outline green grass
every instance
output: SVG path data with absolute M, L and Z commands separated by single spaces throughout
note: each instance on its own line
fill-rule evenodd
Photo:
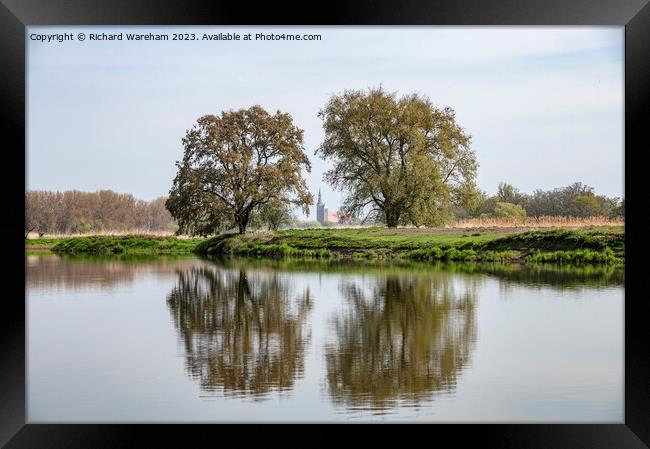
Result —
M 541 253 L 539 250 L 527 256 L 526 261 L 530 263 L 549 263 L 577 265 L 590 264 L 601 264 L 614 265 L 622 263 L 622 259 L 615 256 L 612 248 L 605 248 L 602 252 L 586 249 L 582 249 L 570 251 L 554 251 Z
M 291 257 L 393 259 L 400 258 L 424 261 L 469 261 L 492 262 L 521 261 L 533 263 L 572 263 L 615 264 L 622 263 L 624 256 L 624 232 L 588 230 L 556 230 L 517 232 L 506 232 L 495 230 L 484 232 L 469 232 L 465 230 L 426 230 L 370 228 L 366 229 L 324 229 L 292 230 L 241 235 L 227 234 L 203 241 L 196 248 L 196 252 L 205 255 L 223 255 L 269 257 Z
M 25 242 L 26 249 L 50 249 L 62 240 L 61 238 L 39 238 L 37 239 L 26 239 Z
M 133 254 L 141 253 L 158 254 L 189 253 L 193 252 L 198 244 L 205 240 L 201 238 L 189 239 L 182 239 L 174 237 L 162 237 L 142 235 L 128 235 L 124 236 L 97 236 L 62 238 L 50 249 L 55 252 L 68 253 L 117 254 L 122 254 L 126 253 Z

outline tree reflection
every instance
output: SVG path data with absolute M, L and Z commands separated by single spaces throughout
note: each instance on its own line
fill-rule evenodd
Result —
M 407 405 L 416 405 L 436 391 L 453 391 L 459 373 L 468 362 L 476 335 L 475 310 L 475 287 L 464 284 L 462 293 L 455 295 L 453 283 L 448 276 L 390 276 L 376 278 L 369 290 L 356 282 L 342 285 L 342 291 L 350 307 L 334 318 L 335 343 L 326 347 L 327 383 L 330 395 L 336 404 L 355 408 L 379 411 L 392 408 L 400 401 Z
M 190 375 L 200 380 L 201 388 L 207 390 L 223 389 L 226 394 L 244 394 L 260 398 L 271 391 L 287 390 L 292 388 L 296 379 L 303 376 L 304 352 L 309 339 L 306 328 L 306 319 L 311 308 L 309 289 L 292 302 L 287 283 L 275 273 L 266 274 L 259 272 L 233 271 L 202 267 L 179 272 L 177 284 L 169 295 L 167 301 L 176 327 L 185 346 L 186 366 Z
M 37 289 L 81 291 L 85 289 L 92 290 L 104 290 L 109 291 L 132 283 L 140 276 L 147 274 L 165 277 L 174 275 L 180 268 L 184 269 L 204 263 L 186 256 L 132 255 L 128 254 L 107 256 L 101 255 L 68 255 L 40 254 L 36 255 L 27 253 L 25 257 L 25 266 L 26 272 L 25 281 L 27 287 Z

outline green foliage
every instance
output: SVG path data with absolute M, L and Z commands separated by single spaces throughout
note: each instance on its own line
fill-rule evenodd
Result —
M 47 249 L 51 248 L 62 240 L 61 238 L 40 238 L 36 239 L 25 239 L 26 248 L 30 248 Z
M 527 263 L 545 263 L 568 264 L 578 265 L 587 264 L 601 264 L 614 265 L 623 263 L 623 260 L 615 256 L 612 248 L 605 248 L 602 252 L 585 249 L 569 251 L 563 251 L 541 252 L 537 250 L 525 258 Z
M 423 248 L 407 252 L 406 257 L 410 259 L 424 261 L 464 261 L 499 262 L 508 261 L 519 258 L 519 253 L 515 251 L 487 251 L 479 252 L 473 249 L 459 249 L 455 247 L 443 248 L 435 246 L 433 247 Z
M 474 217 L 489 218 L 493 216 L 497 201 L 496 197 L 491 197 L 485 192 L 480 191 L 476 195 L 471 205 L 467 210 L 470 216 Z
M 72 231 L 74 233 L 85 233 L 89 232 L 92 228 L 92 226 L 89 222 L 82 218 L 83 219 L 79 219 L 77 223 L 73 226 Z
M 495 217 L 502 218 L 511 218 L 523 220 L 526 218 L 526 212 L 524 208 L 516 204 L 505 202 L 497 202 L 495 208 L 494 213 Z
M 498 187 L 496 198 L 497 201 L 500 202 L 513 204 L 521 206 L 521 205 L 525 204 L 526 199 L 526 195 L 522 193 L 518 189 L 511 185 L 505 182 L 501 182 Z
M 575 216 L 584 217 L 603 215 L 604 210 L 602 202 L 600 198 L 590 193 L 577 196 L 572 200 L 572 204 L 574 211 Z
M 620 232 L 579 231 L 573 230 L 550 230 L 548 231 L 531 231 L 512 234 L 487 242 L 482 246 L 486 249 L 520 249 L 563 250 L 588 249 L 597 250 L 601 251 L 608 247 L 615 251 L 620 252 L 624 251 L 625 245 L 625 234 Z

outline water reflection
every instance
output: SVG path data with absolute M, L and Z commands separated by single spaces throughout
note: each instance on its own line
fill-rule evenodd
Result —
M 502 287 L 509 287 L 515 285 L 523 285 L 536 288 L 548 287 L 560 290 L 576 288 L 587 288 L 598 289 L 606 287 L 624 286 L 624 270 L 621 266 L 601 265 L 586 265 L 578 267 L 552 264 L 531 264 L 521 265 L 495 264 L 491 266 L 483 267 L 482 272 L 497 277 L 500 281 Z
M 522 284 L 528 287 L 547 287 L 561 290 L 574 287 L 585 288 L 615 287 L 624 285 L 624 271 L 622 267 L 606 266 L 561 266 L 549 264 L 537 265 L 458 263 L 426 263 L 404 262 L 334 261 L 287 259 L 245 259 L 234 258 L 218 261 L 218 265 L 231 269 L 259 270 L 270 269 L 297 273 L 314 272 L 334 274 L 338 273 L 353 274 L 400 275 L 442 272 L 449 274 L 490 275 L 502 281 L 504 286 Z M 76 290 L 87 288 L 98 288 L 102 290 L 110 290 L 119 285 L 131 284 L 136 277 L 143 274 L 174 275 L 178 269 L 203 266 L 205 262 L 192 256 L 122 255 L 63 255 L 26 253 L 26 283 L 28 287 L 37 289 Z
M 166 275 L 172 275 L 181 267 L 189 267 L 203 265 L 201 261 L 193 257 L 165 256 L 147 256 L 117 255 L 105 256 L 38 254 L 31 254 L 27 253 L 25 259 L 26 274 L 25 279 L 27 287 L 37 290 L 60 291 L 100 290 L 109 292 L 121 285 L 132 284 L 137 277 L 145 274 Z
M 334 403 L 352 409 L 371 410 L 378 412 L 392 408 L 399 403 L 408 406 L 417 405 L 435 392 L 453 390 L 460 372 L 468 362 L 477 334 L 475 315 L 476 292 L 474 283 L 461 284 L 456 292 L 451 276 L 435 275 L 428 276 L 391 275 L 374 278 L 369 289 L 358 282 L 346 282 L 340 287 L 349 307 L 333 318 L 335 341 L 326 346 L 327 388 Z
M 272 269 L 298 273 L 309 273 L 313 272 L 334 274 L 385 275 L 400 275 L 442 273 L 446 275 L 458 274 L 479 276 L 486 275 L 494 277 L 510 285 L 523 285 L 527 287 L 548 288 L 559 290 L 576 287 L 589 288 L 617 287 L 624 285 L 624 268 L 620 266 L 602 265 L 582 265 L 578 266 L 549 264 L 478 263 L 474 262 L 419 262 L 400 260 L 333 260 L 311 259 L 264 259 L 228 258 L 214 260 L 220 265 L 231 268 L 254 269 Z
M 226 395 L 248 395 L 261 400 L 268 392 L 292 389 L 296 379 L 303 376 L 305 347 L 310 343 L 306 322 L 312 303 L 308 289 L 293 298 L 288 283 L 278 274 L 239 270 L 224 270 L 209 266 L 179 271 L 177 284 L 168 296 L 167 303 L 185 348 L 186 366 L 190 375 L 200 381 L 201 388 L 206 391 L 222 390 Z

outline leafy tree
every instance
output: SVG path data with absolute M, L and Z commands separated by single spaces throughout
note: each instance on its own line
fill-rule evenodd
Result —
M 311 165 L 303 149 L 303 131 L 294 126 L 290 114 L 278 112 L 272 116 L 258 105 L 245 110 L 222 112 L 221 116 L 207 115 L 199 118 L 195 127 L 187 132 L 183 142 L 185 150 L 183 160 L 176 163 L 178 170 L 166 204 L 173 217 L 178 221 L 179 232 L 205 235 L 236 226 L 240 233 L 244 233 L 255 210 L 270 202 L 301 205 L 306 213 L 313 200 L 301 175 L 302 168 L 310 172 Z
M 614 216 L 624 217 L 625 215 L 625 200 L 624 198 L 620 200 L 620 202 L 612 214 Z
M 527 200 L 527 195 L 523 193 L 518 189 L 511 185 L 505 182 L 501 182 L 498 187 L 496 198 L 498 202 L 509 203 L 525 207 Z
M 379 218 L 391 228 L 399 224 L 436 225 L 451 218 L 454 204 L 463 203 L 476 193 L 474 183 L 478 166 L 474 153 L 470 148 L 470 138 L 456 122 L 453 108 L 435 108 L 429 99 L 418 94 L 412 94 L 398 98 L 395 93 L 388 93 L 380 87 L 366 91 L 352 90 L 333 96 L 319 114 L 324 126 L 325 139 L 315 153 L 333 162 L 333 168 L 326 172 L 325 179 L 335 187 L 348 192 L 341 211 L 348 216 L 359 216 L 367 212 L 365 220 Z
M 497 202 L 497 198 L 494 196 L 490 196 L 485 192 L 479 191 L 477 195 L 475 200 L 472 205 L 468 210 L 470 216 L 475 217 L 492 217 L 494 213 Z
M 293 223 L 294 219 L 291 209 L 287 204 L 274 201 L 265 204 L 260 207 L 258 212 L 254 218 L 254 222 L 259 226 L 257 227 L 267 226 L 269 230 L 277 231 L 281 227 Z
M 594 194 L 594 189 L 579 182 L 576 182 L 568 186 L 547 191 L 536 190 L 530 198 L 526 207 L 529 216 L 576 216 L 576 212 L 574 208 L 573 200 L 580 195 Z
M 524 208 L 516 204 L 505 202 L 497 202 L 494 211 L 494 215 L 499 218 L 513 218 L 522 220 L 526 218 L 526 212 Z
M 622 216 L 624 215 L 619 214 L 620 206 L 620 199 L 617 197 L 609 197 L 602 195 L 598 195 L 597 197 L 601 207 L 601 214 L 608 217 L 612 218 Z
M 574 198 L 572 201 L 573 216 L 582 217 L 598 216 L 603 214 L 603 206 L 601 200 L 596 195 L 590 194 L 583 194 Z

